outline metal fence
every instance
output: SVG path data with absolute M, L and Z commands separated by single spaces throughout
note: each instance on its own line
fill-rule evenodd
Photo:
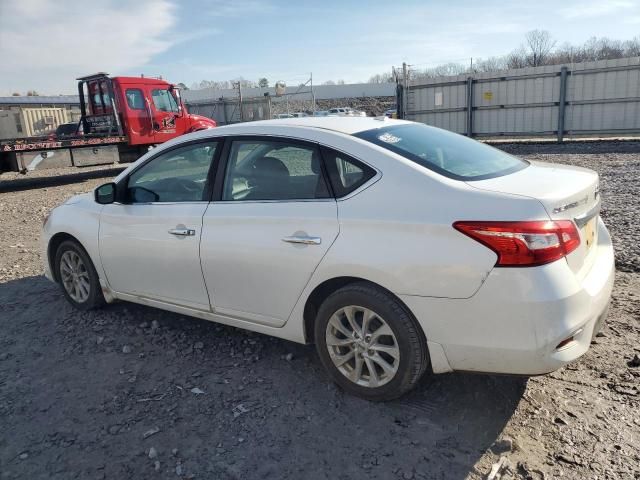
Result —
M 313 96 L 316 100 L 342 98 L 374 97 L 395 96 L 395 83 L 382 83 L 380 84 L 353 84 L 331 85 L 313 85 L 313 95 L 310 86 L 306 85 L 303 87 L 292 85 L 286 86 L 286 92 L 290 94 L 295 94 L 299 99 L 306 100 L 311 100 Z M 188 103 L 223 97 L 234 97 L 238 94 L 236 89 L 218 89 L 206 88 L 208 89 L 188 90 L 181 92 L 184 99 Z M 274 101 L 285 101 L 285 97 L 278 97 L 274 87 L 268 87 L 264 88 L 243 88 L 242 90 L 245 97 L 259 97 L 267 93 L 271 96 Z
M 398 105 L 403 105 L 405 118 L 475 137 L 502 137 L 556 136 L 560 142 L 565 136 L 640 134 L 640 57 L 574 64 L 536 67 L 499 72 L 409 81 L 405 88 L 399 88 Z
M 189 112 L 192 113 L 205 116 L 216 121 L 218 125 L 224 125 L 246 121 L 271 119 L 271 101 L 269 97 L 259 97 L 257 98 L 244 98 L 241 100 L 237 98 L 225 98 L 214 100 L 204 100 L 189 102 L 186 103 Z

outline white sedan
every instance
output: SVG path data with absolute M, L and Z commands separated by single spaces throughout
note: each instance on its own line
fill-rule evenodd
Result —
M 77 195 L 52 211 L 44 223 L 42 244 L 46 276 L 59 284 L 68 301 L 79 309 L 92 309 L 117 300 L 134 302 L 316 346 L 320 359 L 331 378 L 347 391 L 375 401 L 399 397 L 415 385 L 426 371 L 439 373 L 457 370 L 529 375 L 548 373 L 583 355 L 606 315 L 614 279 L 614 257 L 609 233 L 599 216 L 600 200 L 597 173 L 585 169 L 525 161 L 462 136 L 420 124 L 383 118 L 312 117 L 245 123 L 188 134 L 157 147 L 92 194 Z

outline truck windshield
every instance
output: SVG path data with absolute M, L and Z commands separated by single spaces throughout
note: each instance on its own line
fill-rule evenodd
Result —
M 152 97 L 155 108 L 159 111 L 166 112 L 178 112 L 178 106 L 175 98 L 169 90 L 163 89 L 153 89 L 152 92 Z
M 467 181 L 491 178 L 506 175 L 527 167 L 529 163 L 487 145 L 448 131 L 416 123 L 379 128 L 356 133 L 355 136 L 385 148 L 427 168 L 450 178 Z

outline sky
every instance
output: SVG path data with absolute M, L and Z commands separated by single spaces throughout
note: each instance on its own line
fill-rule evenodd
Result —
M 0 0 L 0 96 L 35 90 L 41 94 L 71 94 L 76 92 L 75 78 L 100 71 L 116 75 L 135 75 L 160 76 L 174 83 L 182 82 L 188 86 L 201 80 L 227 80 L 239 77 L 255 80 L 265 76 L 272 84 L 280 80 L 289 85 L 304 83 L 312 71 L 314 83 L 341 79 L 348 83 L 356 83 L 406 62 L 421 68 L 451 62 L 468 63 L 470 58 L 484 58 L 505 54 L 521 45 L 525 32 L 535 29 L 548 30 L 557 42 L 579 44 L 594 36 L 625 40 L 640 35 L 640 0 L 367 0 L 280 1 L 276 0 L 104 0 L 80 3 L 76 0 Z

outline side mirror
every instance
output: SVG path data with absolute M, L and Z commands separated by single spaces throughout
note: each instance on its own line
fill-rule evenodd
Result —
M 115 202 L 116 194 L 116 185 L 113 181 L 102 185 L 96 188 L 94 192 L 95 197 L 95 201 L 99 204 L 105 205 L 106 204 L 110 204 Z

